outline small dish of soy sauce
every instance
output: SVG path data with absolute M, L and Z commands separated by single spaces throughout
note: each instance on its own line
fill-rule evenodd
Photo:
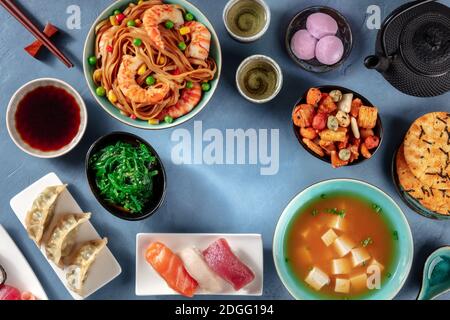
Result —
M 57 79 L 45 78 L 31 81 L 20 87 L 12 97 L 7 109 L 7 129 L 12 140 L 21 150 L 33 156 L 41 158 L 54 158 L 59 157 L 71 151 L 81 141 L 87 126 L 87 111 L 83 100 L 77 91 L 67 83 Z

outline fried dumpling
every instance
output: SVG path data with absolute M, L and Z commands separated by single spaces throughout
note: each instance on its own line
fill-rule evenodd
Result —
M 39 246 L 41 245 L 42 238 L 46 228 L 47 228 L 51 221 L 53 217 L 55 205 L 58 198 L 61 193 L 66 189 L 67 185 L 59 185 L 57 186 L 52 186 L 48 187 L 40 193 L 38 197 L 34 201 L 31 210 L 27 214 L 25 221 L 26 226 L 29 237 Z
M 69 288 L 83 297 L 83 291 L 85 282 L 88 276 L 89 270 L 99 254 L 106 245 L 107 243 L 107 238 L 101 239 L 86 242 L 81 246 L 73 257 L 71 265 L 67 269 L 66 278 Z
M 92 213 L 86 213 L 84 214 L 69 214 L 61 216 L 51 232 L 46 243 L 45 247 L 47 258 L 52 261 L 57 265 L 61 267 L 63 266 L 63 259 L 70 255 L 74 247 L 77 234 L 78 227 L 82 224 L 90 219 Z

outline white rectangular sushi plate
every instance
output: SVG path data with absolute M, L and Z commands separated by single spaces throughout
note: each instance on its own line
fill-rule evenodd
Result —
M 117 261 L 108 248 L 105 248 L 99 255 L 90 270 L 85 285 L 84 295 L 81 296 L 71 291 L 67 285 L 65 271 L 57 266 L 52 262 L 47 260 L 58 277 L 74 299 L 79 300 L 85 299 L 118 276 L 121 272 L 121 268 Z M 25 218 L 28 211 L 32 206 L 34 200 L 46 187 L 64 184 L 55 173 L 50 173 L 31 185 L 10 200 L 11 207 L 20 221 L 25 226 Z M 59 196 L 55 209 L 55 218 L 62 214 L 72 213 L 77 214 L 84 213 L 67 189 Z M 80 244 L 86 241 L 94 240 L 101 238 L 90 222 L 87 222 L 79 227 L 76 242 Z M 44 247 L 40 250 L 46 259 Z M 53 228 L 51 224 L 48 228 Z
M 14 287 L 23 292 L 27 291 L 33 294 L 38 300 L 48 300 L 48 298 L 38 279 L 25 258 L 21 252 L 2 225 L 0 225 L 0 263 L 7 273 L 7 277 L 6 284 Z
M 205 292 L 200 289 L 195 293 L 198 295 L 230 295 L 253 296 L 261 296 L 263 292 L 263 245 L 261 235 L 255 234 L 170 234 L 143 233 L 137 234 L 136 241 L 136 295 L 141 296 L 168 295 L 178 295 L 166 283 L 145 259 L 146 250 L 151 243 L 157 241 L 163 243 L 175 253 L 179 252 L 186 247 L 195 247 L 201 250 L 205 249 L 212 243 L 221 238 L 226 239 L 235 255 L 254 272 L 255 278 L 252 283 L 239 291 L 235 291 L 231 285 L 223 292 L 216 294 Z

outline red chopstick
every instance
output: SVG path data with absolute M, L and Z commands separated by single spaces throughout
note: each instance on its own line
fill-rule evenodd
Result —
M 0 0 L 0 4 L 15 18 L 46 47 L 57 57 L 69 68 L 74 66 L 72 62 L 55 46 L 43 32 L 39 30 L 23 12 L 10 0 Z

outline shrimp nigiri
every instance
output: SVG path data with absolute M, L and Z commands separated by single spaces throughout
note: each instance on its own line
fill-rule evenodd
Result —
M 193 297 L 198 285 L 195 279 L 192 278 L 186 270 L 181 259 L 162 243 L 158 242 L 154 242 L 147 248 L 146 255 L 146 260 L 167 283 L 175 291 L 187 297 Z

